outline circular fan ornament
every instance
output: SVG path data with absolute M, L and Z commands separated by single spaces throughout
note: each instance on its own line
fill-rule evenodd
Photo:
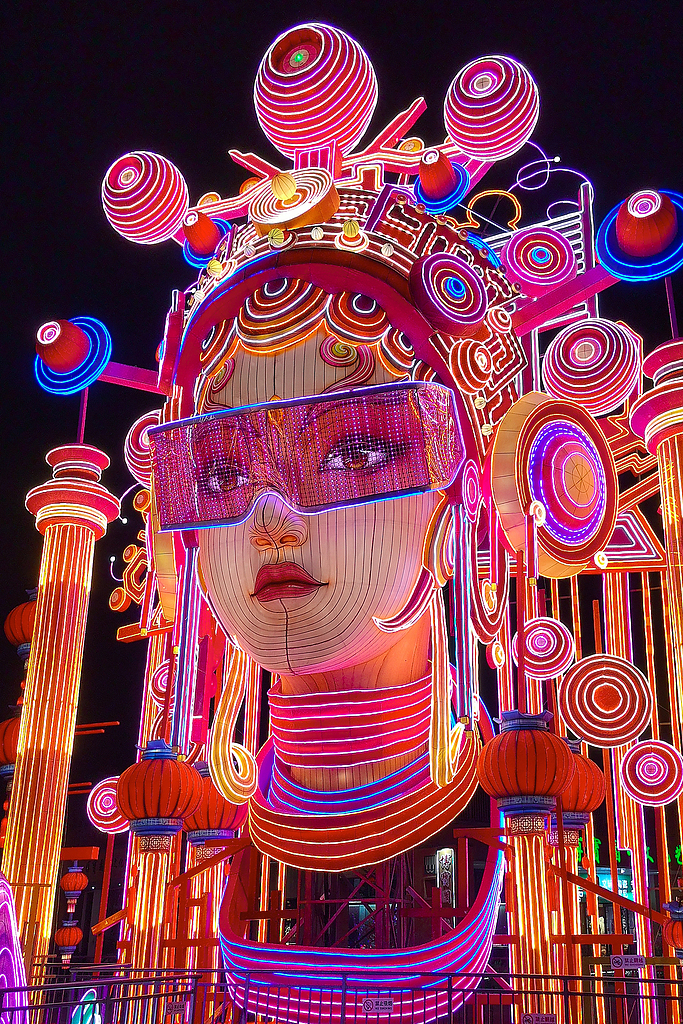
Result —
M 40 386 L 46 391 L 53 394 L 66 395 L 77 393 L 90 386 L 105 369 L 112 355 L 112 339 L 105 325 L 99 320 L 89 317 L 74 317 L 67 323 L 79 331 L 87 341 L 87 352 L 83 348 L 84 356 L 81 362 L 69 369 L 63 370 L 54 369 L 40 354 L 35 355 L 35 375 Z M 39 342 L 48 347 L 52 341 L 51 335 L 58 331 L 62 333 L 61 322 L 53 321 L 42 326 L 38 333 Z
M 310 167 L 279 174 L 264 184 L 251 201 L 249 208 L 249 216 L 260 235 L 268 234 L 273 228 L 287 228 L 291 230 L 313 224 L 325 223 L 337 212 L 340 200 L 331 173 L 323 167 Z
M 661 806 L 674 802 L 683 792 L 683 758 L 677 749 L 664 741 L 656 740 L 650 740 L 636 743 L 623 757 L 620 770 L 622 784 L 627 794 L 637 803 L 652 806 Z
M 579 573 L 605 548 L 613 531 L 617 512 L 617 479 L 613 456 L 598 424 L 578 403 L 555 401 L 540 393 L 531 392 L 515 403 L 507 412 L 500 424 L 487 458 L 487 479 L 500 519 L 506 545 L 512 554 L 525 548 L 528 510 L 544 510 L 544 515 L 536 515 L 540 573 L 549 578 L 562 578 Z
M 582 659 L 567 672 L 559 687 L 559 705 L 561 716 L 570 729 L 587 742 L 605 749 L 624 745 L 636 739 L 648 725 L 652 710 L 652 697 L 648 681 L 638 669 L 626 660 L 611 655 L 597 654 Z
M 534 679 L 547 680 L 560 675 L 568 669 L 575 659 L 575 646 L 573 636 L 564 624 L 550 617 L 537 617 L 527 621 L 524 628 L 525 644 L 525 668 L 528 675 Z M 518 662 L 518 634 L 515 633 L 512 643 L 512 655 L 516 665 Z
M 190 204 L 187 185 L 181 173 L 170 160 L 155 153 L 140 151 L 129 153 L 115 161 L 107 172 L 102 184 L 102 201 L 106 217 L 114 229 L 126 239 L 141 244 L 156 244 L 172 237 L 182 231 L 183 220 Z
M 506 269 L 508 279 L 519 287 L 524 294 L 534 297 L 575 278 L 578 270 L 575 254 L 569 242 L 558 232 L 548 228 L 532 227 L 514 233 L 506 243 L 501 254 L 501 259 Z
M 546 391 L 554 398 L 579 400 L 582 406 L 595 417 L 616 411 L 631 394 L 640 376 L 641 368 L 641 347 L 639 338 L 624 325 L 600 318 L 592 318 L 566 327 L 554 338 L 545 354 L 542 369 L 543 383 Z
M 596 236 L 596 250 L 600 263 L 610 274 L 620 279 L 635 282 L 658 279 L 672 274 L 683 266 L 683 195 L 673 192 L 648 190 L 636 193 L 610 211 L 601 224 Z
M 539 115 L 539 96 L 537 86 L 529 72 L 524 66 L 508 56 L 494 55 L 476 59 L 465 66 L 457 75 L 449 87 L 444 103 L 444 123 L 449 137 L 462 153 L 481 160 L 494 161 L 510 156 L 519 150 L 531 136 Z
M 483 321 L 487 311 L 487 297 L 483 281 L 463 259 L 447 253 L 435 253 L 415 261 L 410 270 L 410 290 L 415 304 L 434 328 L 457 337 L 469 337 L 477 332 Z
M 117 801 L 117 787 L 118 777 L 110 777 L 102 780 L 93 787 L 87 799 L 87 814 L 92 824 L 102 832 L 106 834 L 116 834 L 125 832 L 129 830 L 129 822 L 119 811 Z
M 374 70 L 366 53 L 356 41 L 338 29 L 319 23 L 308 23 L 292 28 L 278 37 L 263 57 L 254 85 L 254 100 L 258 121 L 267 138 L 285 156 L 293 159 L 297 151 L 314 149 L 335 144 L 342 155 L 351 151 L 367 129 L 377 102 L 378 90 Z

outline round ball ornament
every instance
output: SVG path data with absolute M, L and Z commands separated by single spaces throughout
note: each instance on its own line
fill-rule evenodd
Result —
M 173 163 L 161 155 L 149 152 L 140 151 L 129 153 L 115 161 L 107 172 L 102 184 L 102 201 L 106 217 L 114 229 L 127 240 L 142 244 L 155 244 L 168 239 L 182 231 L 183 220 L 190 204 L 187 185 L 181 173 Z
M 564 624 L 550 617 L 537 617 L 527 621 L 524 628 L 525 644 L 525 666 L 527 674 L 534 679 L 543 680 L 551 679 L 564 673 L 575 659 L 575 648 L 573 636 Z M 514 634 L 512 645 L 513 660 L 518 664 L 518 634 Z
M 506 269 L 508 279 L 519 286 L 522 292 L 531 297 L 538 296 L 550 289 L 572 280 L 577 274 L 577 261 L 571 245 L 560 233 L 548 228 L 532 227 L 514 233 L 506 243 L 501 253 L 501 259 Z
M 335 144 L 342 155 L 348 153 L 361 138 L 368 126 L 376 104 L 378 92 L 375 73 L 367 55 L 357 42 L 340 30 L 324 24 L 312 23 L 298 26 L 280 35 L 264 55 L 255 80 L 254 101 L 259 124 L 270 142 L 285 156 L 293 158 L 296 152 Z
M 639 338 L 624 325 L 600 318 L 593 318 L 568 326 L 561 330 L 551 343 L 545 355 L 542 368 L 543 382 L 546 391 L 553 397 L 561 400 L 572 399 L 578 400 L 584 408 L 594 416 L 606 415 L 617 410 L 631 394 L 640 376 L 641 360 L 641 348 Z
M 623 659 L 611 655 L 597 654 L 583 659 L 567 672 L 559 687 L 559 707 L 562 718 L 571 730 L 587 742 L 605 749 L 624 745 L 636 739 L 649 723 L 652 707 L 652 697 L 648 681 L 636 667 Z
M 673 192 L 648 190 L 636 193 L 611 210 L 600 226 L 596 236 L 596 250 L 600 263 L 612 276 L 625 280 L 636 282 L 661 278 L 672 274 L 683 265 L 683 195 Z
M 444 110 L 444 122 L 448 135 L 461 152 L 473 158 L 489 161 L 496 161 L 512 155 L 524 145 L 532 133 L 539 115 L 539 96 L 537 87 L 527 68 L 508 56 L 493 55 L 476 59 L 464 67 L 453 80 L 446 95 Z
M 86 808 L 89 819 L 93 825 L 105 834 L 116 834 L 128 831 L 130 822 L 119 811 L 117 801 L 117 787 L 118 777 L 109 777 L 100 781 L 93 787 L 88 796 Z
M 678 750 L 670 744 L 659 740 L 649 740 L 637 743 L 629 749 L 622 760 L 620 771 L 622 784 L 626 793 L 637 803 L 652 806 L 663 806 L 676 800 L 683 792 L 683 758 Z
M 483 282 L 470 265 L 458 257 L 447 253 L 435 253 L 415 261 L 410 270 L 410 291 L 416 306 L 434 328 L 457 337 L 470 337 L 479 330 L 487 311 L 487 296 Z
M 540 574 L 551 578 L 560 578 L 575 575 L 588 565 L 597 553 L 603 551 L 613 531 L 617 512 L 617 479 L 613 456 L 597 423 L 577 402 L 554 402 L 543 394 L 531 392 L 513 405 L 501 422 L 487 457 L 487 477 L 508 548 L 514 554 L 525 546 L 527 513 L 532 508 L 542 508 L 546 515 L 537 517 Z

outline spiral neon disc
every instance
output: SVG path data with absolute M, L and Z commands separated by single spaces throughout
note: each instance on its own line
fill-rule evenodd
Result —
M 623 659 L 611 655 L 597 654 L 583 659 L 567 672 L 559 688 L 559 706 L 563 721 L 582 739 L 601 748 L 609 748 L 623 745 L 636 739 L 648 724 L 652 710 L 652 696 L 648 682 L 637 668 Z
M 470 265 L 458 257 L 445 253 L 435 253 L 415 261 L 410 271 L 410 289 L 415 303 L 434 328 L 459 337 L 468 337 L 476 332 L 484 319 L 488 305 L 485 287 L 482 280 Z
M 120 812 L 117 801 L 117 788 L 118 777 L 109 777 L 102 780 L 93 787 L 88 797 L 87 804 L 87 814 L 92 824 L 102 832 L 106 834 L 116 834 L 128 831 L 129 827 L 129 822 Z
M 573 636 L 564 624 L 550 617 L 537 617 L 526 622 L 524 631 L 525 641 L 525 666 L 528 675 L 535 679 L 546 680 L 562 674 L 573 663 L 575 656 L 575 646 Z M 514 635 L 512 645 L 513 660 L 518 664 L 518 634 Z
M 577 261 L 571 245 L 560 233 L 548 228 L 533 227 L 516 232 L 506 243 L 501 254 L 501 259 L 506 268 L 508 279 L 517 284 L 524 293 L 530 296 L 536 296 L 573 279 L 577 273 Z
M 652 806 L 662 806 L 676 800 L 683 792 L 683 758 L 678 750 L 666 742 L 657 740 L 649 740 L 638 743 L 629 750 L 622 760 L 620 772 L 622 784 L 626 792 L 635 802 Z

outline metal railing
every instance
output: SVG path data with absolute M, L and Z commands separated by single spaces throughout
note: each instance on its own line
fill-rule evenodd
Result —
M 642 1021 L 654 1024 L 679 1024 L 683 1019 L 683 982 L 666 978 L 596 976 L 560 977 L 483 974 L 439 975 L 392 974 L 380 983 L 369 985 L 352 972 L 301 979 L 257 973 L 226 975 L 222 972 L 142 972 L 100 965 L 71 971 L 67 980 L 18 989 L 0 989 L 0 1024 L 252 1024 L 429 1024 L 536 1024 L 543 1019 L 560 1024 L 630 1024 Z

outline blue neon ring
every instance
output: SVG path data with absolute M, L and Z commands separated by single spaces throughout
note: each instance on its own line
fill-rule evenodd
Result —
M 468 232 L 467 237 L 467 241 L 480 251 L 484 251 L 489 261 L 495 269 L 501 266 L 501 261 L 494 251 L 491 248 L 480 236 L 471 232 Z
M 212 219 L 214 223 L 222 229 L 222 234 L 213 253 L 203 256 L 193 252 L 190 247 L 187 239 L 184 240 L 182 248 L 183 256 L 187 263 L 197 269 L 203 269 L 214 256 L 216 251 L 227 234 L 230 230 L 231 226 L 230 222 L 218 218 Z
M 40 386 L 46 391 L 52 394 L 67 395 L 76 393 L 91 385 L 101 374 L 110 360 L 112 353 L 112 339 L 107 329 L 101 321 L 90 317 L 76 317 L 70 321 L 88 336 L 90 343 L 90 350 L 84 362 L 74 370 L 63 372 L 57 372 L 48 367 L 37 354 L 35 360 L 35 375 Z
M 620 249 L 616 235 L 616 219 L 622 203 L 614 207 L 601 223 L 596 238 L 596 249 L 598 258 L 602 266 L 613 276 L 626 281 L 637 282 L 660 279 L 672 274 L 683 266 L 683 195 L 673 192 L 660 190 L 660 194 L 665 195 L 672 201 L 677 210 L 678 230 L 675 240 L 658 256 L 644 259 L 631 258 Z
M 422 203 L 430 214 L 442 214 L 453 208 L 468 192 L 470 185 L 470 176 L 466 168 L 455 162 L 450 163 L 459 179 L 456 187 L 452 193 L 440 200 L 431 200 L 425 197 L 418 176 L 414 185 L 414 192 L 417 202 Z

